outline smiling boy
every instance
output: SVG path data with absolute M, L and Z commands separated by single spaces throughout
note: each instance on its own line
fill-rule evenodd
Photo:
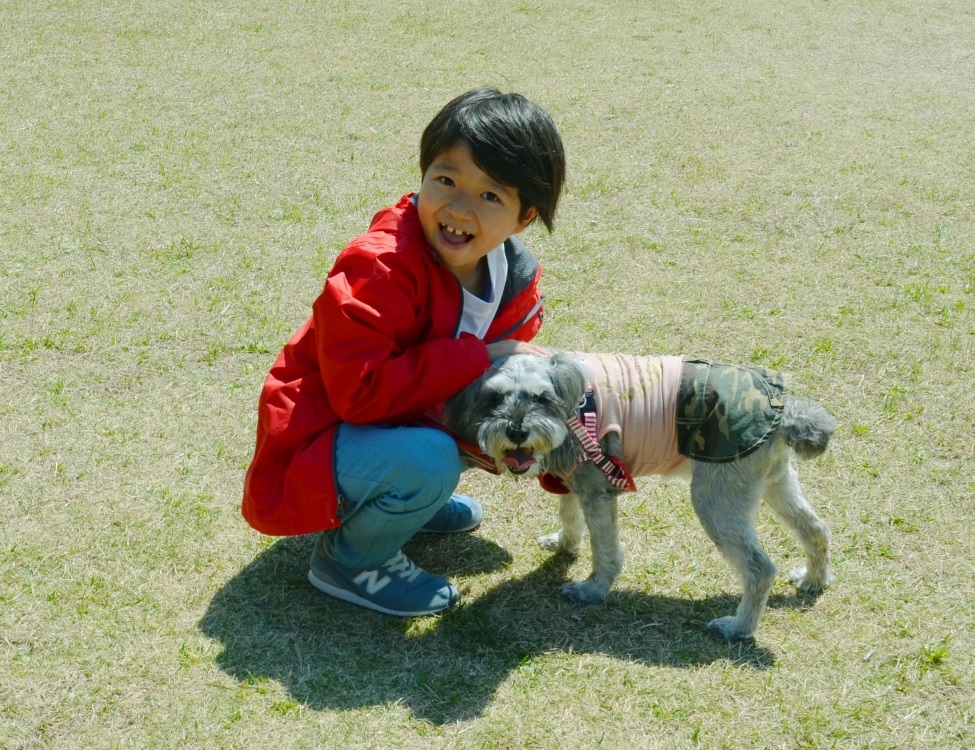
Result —
M 519 234 L 537 217 L 537 210 L 529 206 L 523 215 L 518 189 L 502 184 L 480 169 L 473 159 L 470 146 L 462 141 L 453 147 L 437 156 L 425 172 L 418 197 L 418 211 L 425 238 L 440 260 L 456 277 L 465 290 L 479 297 L 483 296 L 486 271 L 485 257 L 500 247 L 509 236 Z
M 542 323 L 538 262 L 516 237 L 538 217 L 551 232 L 565 173 L 564 150 L 556 128 L 546 112 L 521 96 L 484 88 L 467 92 L 449 103 L 425 128 L 420 147 L 421 188 L 375 216 L 368 230 L 341 251 L 307 320 L 284 348 L 268 375 L 259 403 L 256 449 L 245 480 L 242 512 L 249 523 L 264 534 L 288 535 L 318 532 L 309 573 L 310 583 L 329 595 L 387 614 L 418 615 L 437 612 L 457 602 L 458 590 L 444 578 L 415 567 L 400 548 L 418 531 L 441 533 L 466 531 L 478 526 L 483 512 L 476 499 L 454 494 L 462 468 L 456 447 L 445 433 L 413 424 L 420 415 L 438 412 L 443 402 L 482 374 L 496 358 L 519 352 L 545 353 L 530 343 Z

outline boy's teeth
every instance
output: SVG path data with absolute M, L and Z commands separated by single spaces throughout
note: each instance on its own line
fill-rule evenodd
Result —
M 466 236 L 467 233 L 460 230 L 454 228 L 448 225 L 443 225 L 445 230 L 450 233 L 460 236 Z

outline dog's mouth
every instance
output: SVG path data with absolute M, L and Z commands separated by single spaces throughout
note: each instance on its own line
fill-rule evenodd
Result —
M 537 462 L 532 452 L 526 448 L 518 448 L 505 451 L 502 463 L 506 466 L 511 473 L 517 475 L 521 475 L 529 471 Z

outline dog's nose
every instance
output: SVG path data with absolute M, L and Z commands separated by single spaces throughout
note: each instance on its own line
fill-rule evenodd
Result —
M 514 445 L 519 446 L 528 438 L 528 431 L 520 427 L 510 427 L 506 429 L 506 434 L 509 439 Z

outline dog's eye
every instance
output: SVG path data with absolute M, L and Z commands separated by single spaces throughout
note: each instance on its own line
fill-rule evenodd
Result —
M 546 394 L 536 393 L 532 393 L 529 397 L 532 403 L 543 405 L 548 405 L 550 402 L 550 398 Z
M 490 409 L 494 409 L 501 405 L 504 396 L 499 392 L 493 391 L 484 391 L 482 394 L 482 399 L 486 407 Z

